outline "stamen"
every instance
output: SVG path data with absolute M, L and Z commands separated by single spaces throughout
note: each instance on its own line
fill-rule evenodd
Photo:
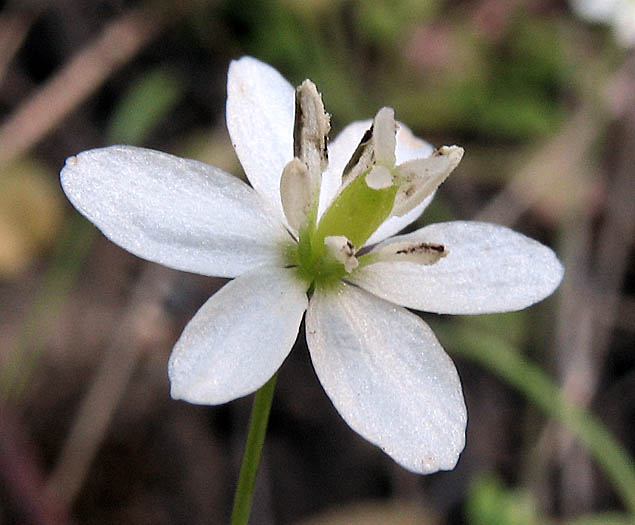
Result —
M 374 162 L 374 151 L 372 142 L 372 138 L 374 131 L 374 126 L 372 126 L 366 131 L 348 163 L 343 170 L 342 183 L 342 188 L 348 184 L 360 174 L 369 170 L 372 166 Z
M 414 243 L 405 241 L 403 242 L 397 242 L 389 244 L 369 254 L 372 258 L 373 262 L 388 261 L 398 261 L 411 262 L 426 265 L 432 265 L 448 254 L 448 250 L 441 244 L 429 242 L 424 242 Z
M 281 176 L 280 185 L 280 192 L 282 207 L 290 227 L 297 233 L 303 225 L 306 220 L 308 211 L 311 207 L 312 201 L 310 187 L 309 175 L 307 167 L 300 159 L 294 157 L 285 167 Z
M 391 186 L 393 182 L 392 176 L 389 169 L 383 166 L 375 165 L 371 170 L 366 176 L 365 180 L 367 185 L 372 189 L 378 190 L 387 188 Z
M 361 174 L 366 172 L 377 164 L 381 165 L 389 169 L 393 168 L 395 164 L 395 153 L 397 124 L 394 119 L 394 112 L 393 108 L 383 107 L 377 114 L 371 127 L 366 131 L 359 144 L 343 171 L 342 188 L 344 187 Z
M 324 242 L 330 255 L 339 262 L 344 265 L 346 272 L 351 273 L 354 269 L 358 267 L 359 263 L 355 255 L 355 248 L 351 242 L 344 236 L 326 236 Z
M 377 228 L 389 217 L 394 206 L 395 196 L 399 188 L 394 182 L 394 155 L 396 128 L 393 109 L 383 107 L 378 113 L 371 128 L 366 132 L 348 164 L 345 167 L 341 186 L 328 207 L 322 215 L 314 235 L 314 246 L 321 246 L 324 239 L 331 235 L 344 235 L 356 246 L 361 247 Z
M 394 109 L 387 107 L 383 107 L 378 112 L 374 120 L 374 126 L 375 132 L 373 135 L 373 142 L 375 153 L 375 163 L 391 168 L 394 167 L 396 161 L 395 156 L 397 125 L 394 118 Z
M 322 173 L 328 167 L 327 138 L 330 128 L 330 116 L 325 111 L 322 99 L 314 83 L 306 79 L 300 86 L 296 88 L 295 107 L 294 142 L 294 156 L 307 165 L 310 183 L 311 194 L 319 194 Z
M 456 146 L 443 146 L 433 152 L 431 156 L 427 158 L 408 161 L 398 166 L 396 171 L 397 182 L 399 186 L 391 216 L 402 216 L 414 208 L 437 189 L 440 184 L 446 179 L 459 163 L 465 150 Z

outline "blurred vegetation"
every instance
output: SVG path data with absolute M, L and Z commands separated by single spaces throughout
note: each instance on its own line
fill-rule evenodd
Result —
M 81 150 L 113 143 L 137 144 L 198 158 L 241 176 L 224 124 L 225 75 L 229 61 L 247 53 L 273 65 L 294 84 L 311 77 L 322 92 L 336 132 L 352 120 L 371 117 L 382 105 L 394 106 L 398 118 L 434 145 L 460 143 L 468 151 L 462 165 L 444 186 L 419 222 L 472 218 L 503 222 L 554 247 L 567 266 L 567 279 L 556 297 L 520 313 L 449 320 L 428 317 L 462 376 L 470 416 L 467 447 L 456 471 L 421 478 L 404 472 L 355 435 L 337 417 L 311 371 L 302 340 L 280 371 L 253 523 L 338 523 L 369 522 L 369 514 L 390 523 L 628 523 L 635 514 L 635 475 L 633 469 L 634 322 L 633 221 L 635 146 L 635 72 L 633 51 L 615 42 L 611 28 L 579 19 L 564 1 L 322 0 L 193 0 L 186 2 L 4 2 L 0 15 L 0 104 L 4 125 L 54 82 L 56 74 L 130 11 L 166 14 L 156 26 L 156 35 L 120 66 L 103 59 L 104 79 L 51 130 L 43 132 L 0 170 L 1 405 L 0 434 L 0 522 L 179 523 L 224 522 L 228 516 L 250 400 L 215 408 L 183 406 L 169 399 L 165 366 L 172 343 L 213 285 L 187 275 L 157 286 L 168 291 L 157 305 L 164 317 L 152 337 L 132 331 L 126 342 L 141 349 L 132 376 L 120 386 L 120 400 L 110 408 L 112 420 L 104 435 L 83 446 L 96 450 L 76 479 L 79 493 L 61 494 L 46 483 L 52 472 L 65 472 L 59 457 L 78 417 L 96 374 L 134 302 L 134 290 L 144 297 L 144 265 L 104 240 L 65 203 L 55 177 L 65 158 Z M 26 120 L 33 129 L 39 126 L 37 115 Z

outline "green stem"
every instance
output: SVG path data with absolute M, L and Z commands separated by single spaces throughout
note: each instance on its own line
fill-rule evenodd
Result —
M 535 364 L 527 360 L 514 346 L 501 338 L 481 330 L 462 327 L 451 331 L 440 327 L 438 333 L 443 334 L 443 338 L 454 343 L 451 348 L 461 355 L 477 362 L 495 372 L 521 392 L 547 414 L 568 429 L 590 453 L 612 482 L 631 515 L 635 517 L 635 466 L 632 459 L 626 451 L 600 421 L 588 411 L 565 398 L 558 386 Z
M 274 375 L 266 384 L 257 391 L 253 404 L 250 418 L 248 434 L 233 505 L 231 520 L 231 525 L 247 525 L 250 513 L 254 487 L 267 427 L 271 407 L 272 403 L 277 375 Z

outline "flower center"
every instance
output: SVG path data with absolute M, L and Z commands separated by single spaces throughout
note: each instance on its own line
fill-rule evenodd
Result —
M 392 184 L 386 188 L 376 189 L 369 187 L 366 181 L 367 176 L 362 175 L 356 178 L 341 191 L 325 212 L 316 227 L 310 220 L 299 232 L 296 262 L 300 275 L 305 279 L 318 285 L 325 285 L 344 276 L 357 266 L 356 262 L 352 266 L 346 263 L 389 216 L 393 207 L 398 187 Z M 348 242 L 339 244 L 331 239 L 342 238 Z
M 460 161 L 463 151 L 455 146 L 440 148 L 429 157 L 411 160 L 397 166 L 395 154 L 397 126 L 392 108 L 382 108 L 377 114 L 370 129 L 365 133 L 343 172 L 341 186 L 327 209 L 318 220 L 318 207 L 322 173 L 328 165 L 326 144 L 330 125 L 330 117 L 324 110 L 321 98 L 314 84 L 307 80 L 296 89 L 296 103 L 294 133 L 294 158 L 284 167 L 280 184 L 282 206 L 289 225 L 299 241 L 288 254 L 289 264 L 296 267 L 300 277 L 311 285 L 319 287 L 330 286 L 360 266 L 373 263 L 380 259 L 405 259 L 424 264 L 432 264 L 445 254 L 444 247 L 436 251 L 429 246 L 400 246 L 399 250 L 383 249 L 373 257 L 365 256 L 357 260 L 357 252 L 377 229 L 391 216 L 401 216 L 413 209 L 435 190 Z

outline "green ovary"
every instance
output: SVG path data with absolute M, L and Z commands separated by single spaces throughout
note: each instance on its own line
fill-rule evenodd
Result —
M 309 214 L 307 224 L 299 231 L 299 239 L 295 254 L 292 258 L 302 279 L 317 286 L 326 286 L 347 275 L 344 265 L 334 259 L 325 248 L 324 239 L 329 236 L 345 236 L 357 249 L 361 248 L 372 234 L 389 216 L 393 206 L 398 187 L 394 185 L 387 188 L 376 190 L 369 187 L 366 183 L 364 173 L 345 187 L 325 212 L 316 227 L 316 213 L 313 208 Z

